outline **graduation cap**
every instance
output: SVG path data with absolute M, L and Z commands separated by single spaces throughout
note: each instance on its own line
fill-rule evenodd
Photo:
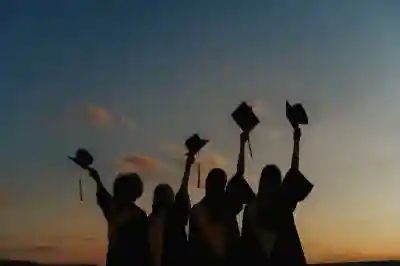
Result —
M 298 128 L 300 124 L 301 125 L 307 125 L 308 123 L 308 117 L 306 112 L 303 106 L 299 103 L 292 105 L 287 101 L 286 102 L 286 116 L 293 128 Z
M 86 149 L 80 148 L 75 152 L 75 156 L 74 157 L 70 156 L 67 157 L 83 169 L 86 169 L 92 164 L 94 160 L 93 157 Z
M 185 145 L 188 151 L 187 155 L 188 154 L 192 154 L 194 155 L 198 153 L 209 141 L 210 140 L 205 139 L 201 139 L 198 134 L 195 134 L 193 135 L 185 141 Z
M 209 142 L 209 140 L 200 138 L 198 134 L 195 134 L 193 135 L 185 141 L 185 145 L 188 151 L 189 152 L 185 155 L 194 155 L 198 154 L 201 149 Z M 197 187 L 200 188 L 201 182 L 200 178 L 201 176 L 200 163 L 198 163 L 198 178 Z
M 80 148 L 75 152 L 75 156 L 74 157 L 70 156 L 67 157 L 83 169 L 87 170 L 89 166 L 93 164 L 94 160 L 93 157 L 86 149 Z M 80 201 L 83 202 L 83 198 L 82 179 L 82 175 L 80 175 L 79 182 L 79 187 Z
M 234 111 L 231 116 L 236 123 L 242 130 L 244 132 L 250 133 L 259 123 L 260 122 L 258 118 L 254 113 L 252 107 L 247 104 L 246 102 L 242 102 Z M 249 149 L 251 157 L 252 157 L 252 153 L 250 141 L 249 139 Z

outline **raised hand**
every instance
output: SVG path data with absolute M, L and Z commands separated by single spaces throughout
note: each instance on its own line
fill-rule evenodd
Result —
M 195 155 L 192 153 L 188 153 L 187 156 L 186 161 L 183 178 L 182 180 L 182 184 L 181 188 L 183 188 L 186 192 L 188 188 L 188 185 L 191 169 L 192 166 L 195 161 Z
M 194 161 L 195 163 L 195 158 L 194 154 L 189 153 L 187 156 L 186 163 L 187 166 L 189 166 L 193 165 Z
M 92 168 L 93 167 L 88 167 L 87 170 L 89 171 L 89 175 L 97 182 L 98 181 L 100 181 L 100 177 L 96 169 Z
M 295 128 L 294 131 L 293 135 L 294 141 L 298 141 L 296 142 L 300 141 L 301 135 L 301 129 L 299 128 Z
M 244 143 L 248 141 L 249 139 L 249 132 L 244 131 L 244 133 L 243 131 L 240 135 L 240 139 L 241 143 Z

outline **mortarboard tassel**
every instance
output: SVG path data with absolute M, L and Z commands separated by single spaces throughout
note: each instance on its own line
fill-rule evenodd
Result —
M 252 153 L 251 145 L 250 138 L 250 136 L 248 140 L 248 145 L 249 149 L 250 157 L 253 158 Z
M 198 178 L 197 187 L 200 188 L 201 186 L 201 174 L 200 163 L 198 163 Z
M 81 173 L 79 177 L 79 188 L 80 202 L 83 203 L 83 174 Z

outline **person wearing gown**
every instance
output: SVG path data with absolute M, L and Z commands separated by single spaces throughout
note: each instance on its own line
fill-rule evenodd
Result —
M 97 202 L 103 214 L 107 221 L 108 229 L 108 249 L 106 263 L 107 266 L 125 266 L 138 265 L 149 266 L 148 233 L 148 222 L 147 213 L 134 203 L 143 194 L 143 184 L 141 178 L 135 173 L 120 174 L 113 183 L 113 196 L 106 190 L 97 171 L 93 168 L 89 168 L 89 175 L 93 178 L 97 185 Z
M 186 161 L 185 170 L 180 188 L 175 196 L 173 190 L 168 184 L 159 184 L 155 189 L 153 199 L 152 212 L 149 216 L 149 234 L 151 266 L 182 266 L 187 265 L 187 259 L 188 247 L 186 230 L 185 229 L 188 222 L 190 209 L 190 200 L 188 190 L 188 185 L 191 167 L 194 162 L 194 155 L 189 154 Z
M 291 167 L 282 183 L 280 169 L 273 165 L 267 165 L 263 170 L 261 175 L 257 197 L 254 201 L 246 206 L 243 217 L 242 238 L 242 248 L 244 260 L 251 266 L 272 265 L 276 266 L 281 265 L 299 266 L 306 265 L 306 261 L 298 232 L 296 227 L 293 213 L 298 203 L 305 199 L 313 187 L 299 171 L 299 142 L 301 134 L 300 129 L 295 129 L 294 134 L 294 146 Z
M 242 133 L 240 140 L 240 149 L 237 170 L 236 174 L 227 183 L 227 176 L 224 170 L 217 168 L 211 170 L 206 178 L 205 191 L 205 196 L 192 208 L 189 223 L 189 261 L 188 265 L 199 266 L 222 266 L 235 264 L 240 258 L 240 232 L 236 217 L 239 212 L 243 209 L 243 205 L 250 201 L 254 195 L 250 187 L 244 178 L 244 149 L 245 143 L 248 139 L 248 134 Z

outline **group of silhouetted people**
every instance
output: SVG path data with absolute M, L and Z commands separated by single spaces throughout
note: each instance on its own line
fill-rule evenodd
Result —
M 226 172 L 219 168 L 212 169 L 205 180 L 205 196 L 191 208 L 188 186 L 191 167 L 195 160 L 195 154 L 188 154 L 180 190 L 175 194 L 170 185 L 161 183 L 154 189 L 152 211 L 149 216 L 134 202 L 143 194 L 143 184 L 140 177 L 136 173 L 120 174 L 114 182 L 112 195 L 105 189 L 96 170 L 89 167 L 90 176 L 97 182 L 97 201 L 108 223 L 108 243 L 107 265 L 157 266 L 178 265 L 209 266 L 242 265 L 250 266 L 259 265 L 305 265 L 306 261 L 294 220 L 293 212 L 298 202 L 302 201 L 311 191 L 313 185 L 299 172 L 299 144 L 301 132 L 298 127 L 294 132 L 294 147 L 291 167 L 283 180 L 279 168 L 274 165 L 267 165 L 262 171 L 259 183 L 258 192 L 254 193 L 244 178 L 245 166 L 245 144 L 248 140 L 248 134 L 244 133 L 240 134 L 240 148 L 236 174 L 228 181 Z M 236 216 L 244 209 L 241 233 Z M 188 235 L 186 227 L 189 223 Z

